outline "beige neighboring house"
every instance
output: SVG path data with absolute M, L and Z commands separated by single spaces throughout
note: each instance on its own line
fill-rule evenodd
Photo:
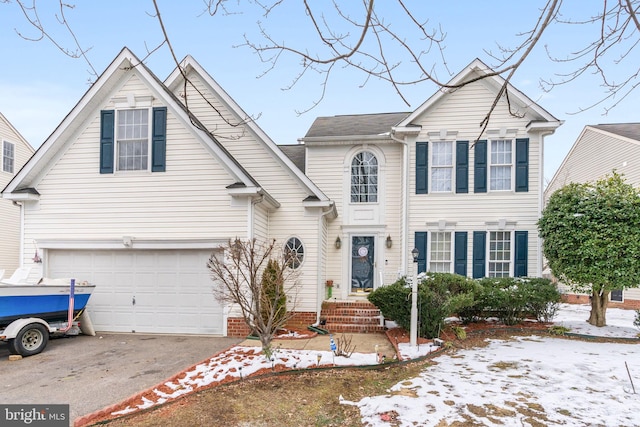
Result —
M 0 245 L 0 270 L 4 270 L 4 278 L 9 277 L 21 264 L 21 254 L 20 215 L 20 208 L 11 201 L 0 198 Z M 4 188 L 13 178 L 33 154 L 35 150 L 0 112 L 0 189 Z M 26 245 L 26 250 L 31 250 L 31 256 L 35 253 L 35 245 Z
M 623 175 L 626 181 L 636 187 L 640 186 L 640 123 L 621 123 L 617 124 L 605 124 L 585 126 L 545 190 L 545 201 L 557 190 L 571 182 L 582 183 L 595 181 L 615 171 Z M 611 307 L 618 307 L 640 309 L 640 288 L 613 291 L 610 297 Z M 568 293 L 567 300 L 574 302 L 588 302 L 588 296 Z M 570 292 L 567 288 L 563 287 L 564 292 Z
M 319 322 L 323 303 L 328 299 L 326 282 L 333 283 L 333 300 L 360 301 L 368 292 L 414 270 L 410 252 L 415 247 L 420 251 L 416 266 L 422 271 L 449 271 L 471 276 L 541 276 L 542 259 L 536 224 L 542 209 L 543 139 L 562 123 L 510 84 L 505 86 L 509 99 L 500 98 L 486 131 L 480 134 L 479 124 L 506 83 L 497 75 L 460 88 L 439 91 L 413 112 L 325 117 L 318 118 L 298 145 L 278 147 L 190 55 L 162 82 L 125 47 L 6 188 L 3 197 L 21 204 L 24 242 L 37 242 L 43 263 L 33 263 L 32 253 L 22 255 L 23 264 L 32 267 L 30 280 L 72 277 L 97 284 L 88 306 L 96 331 L 215 334 L 241 336 L 248 332 L 233 306 L 224 306 L 212 297 L 212 284 L 206 263 L 210 256 L 222 256 L 222 247 L 232 238 L 276 240 L 280 250 L 296 253 L 299 274 L 295 310 L 300 324 Z M 488 66 L 476 60 L 451 80 L 452 85 L 490 73 Z

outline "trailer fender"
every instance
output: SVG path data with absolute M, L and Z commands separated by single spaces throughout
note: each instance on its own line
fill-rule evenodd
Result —
M 48 323 L 42 319 L 38 318 L 22 318 L 14 321 L 7 326 L 4 331 L 0 333 L 3 340 L 14 339 L 23 327 L 33 323 L 40 323 L 51 333 L 55 331 L 55 329 L 52 329 Z

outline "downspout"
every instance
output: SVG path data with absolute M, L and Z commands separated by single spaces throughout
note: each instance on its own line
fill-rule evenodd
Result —
M 538 212 L 537 218 L 540 218 L 544 207 L 544 183 L 545 179 L 544 174 L 544 142 L 545 136 L 554 134 L 555 130 L 551 131 L 543 132 L 539 133 L 539 160 L 539 189 Z M 542 242 L 538 233 L 537 246 L 538 271 L 540 277 L 542 277 L 544 264 L 543 259 Z
M 252 239 L 255 237 L 254 234 L 254 217 L 255 211 L 254 206 L 260 203 L 264 200 L 264 195 L 261 194 L 259 198 L 255 199 L 251 199 L 251 201 L 249 207 L 248 230 L 248 239 Z
M 19 253 L 19 267 L 24 267 L 24 204 L 15 200 L 12 202 L 14 206 L 18 206 L 20 209 L 20 232 Z
M 403 148 L 403 168 L 404 172 L 402 175 L 401 185 L 404 196 L 403 197 L 401 220 L 401 267 L 405 276 L 408 272 L 407 263 L 408 233 L 408 214 L 409 202 L 408 185 L 409 163 L 409 147 L 406 139 L 399 139 L 395 137 L 392 130 L 390 134 L 391 139 L 402 144 Z
M 326 216 L 332 213 L 332 208 L 321 214 L 319 217 L 319 229 L 324 232 L 318 233 L 317 252 L 317 291 L 316 321 L 313 326 L 318 326 L 320 323 L 322 304 L 324 296 L 324 289 L 322 285 L 322 279 L 323 273 L 320 269 L 322 261 L 322 252 L 326 249 L 323 245 L 323 236 L 325 233 L 324 222 Z M 326 265 L 322 264 L 324 270 L 326 269 Z M 328 230 L 325 231 L 328 237 Z

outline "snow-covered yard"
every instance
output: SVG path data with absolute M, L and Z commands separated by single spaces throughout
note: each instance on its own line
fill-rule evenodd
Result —
M 640 341 L 625 343 L 603 343 L 538 336 L 530 336 L 504 340 L 492 340 L 487 347 L 438 355 L 432 359 L 436 364 L 425 369 L 419 377 L 408 379 L 390 389 L 386 395 L 368 397 L 356 402 L 341 399 L 342 403 L 359 407 L 363 422 L 370 426 L 438 426 L 440 422 L 471 421 L 471 425 L 496 426 L 590 425 L 613 426 L 640 426 Z M 111 415 L 125 414 L 163 403 L 207 385 L 247 377 L 256 372 L 276 368 L 298 369 L 320 365 L 369 365 L 377 363 L 374 353 L 354 353 L 350 358 L 336 357 L 330 352 L 281 349 L 268 361 L 258 348 L 237 346 L 217 355 L 141 397 L 139 401 L 120 408 Z M 633 325 L 635 311 L 615 309 L 607 310 L 607 326 L 599 329 L 586 324 L 590 306 L 563 304 L 554 321 L 555 325 L 567 327 L 575 334 L 621 338 L 636 338 L 639 332 Z M 429 344 L 414 348 L 407 344 L 399 344 L 402 358 L 417 358 L 434 350 Z M 626 365 L 629 370 L 638 394 L 634 394 Z
M 386 395 L 368 397 L 356 402 L 342 402 L 360 407 L 363 422 L 370 426 L 387 426 L 391 425 L 408 426 L 437 426 L 444 419 L 447 426 L 456 421 L 485 426 L 543 426 L 555 425 L 574 426 L 640 426 L 640 343 L 603 343 L 533 336 L 516 338 L 508 341 L 492 340 L 487 347 L 438 356 L 433 360 L 438 364 L 424 370 L 419 377 L 406 380 L 392 387 Z M 607 313 L 607 327 L 597 329 L 585 323 L 589 313 L 589 306 L 563 305 L 554 323 L 571 329 L 572 333 L 597 336 L 633 338 L 640 332 L 633 327 L 634 311 L 609 309 Z M 627 369 L 627 365 L 635 387 L 635 394 Z

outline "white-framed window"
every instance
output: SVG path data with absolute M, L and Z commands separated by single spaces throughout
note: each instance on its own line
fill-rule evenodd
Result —
M 429 272 L 439 272 L 448 273 L 452 272 L 452 253 L 453 247 L 451 238 L 452 232 L 437 231 L 439 232 L 430 232 L 429 257 Z
M 357 203 L 378 202 L 378 162 L 376 156 L 372 153 L 368 151 L 363 151 L 355 155 L 351 163 L 351 203 Z
M 513 141 L 509 139 L 490 140 L 490 154 L 489 158 L 490 162 L 489 168 L 490 178 L 490 185 L 489 189 L 492 191 L 507 191 L 512 189 L 513 159 Z
M 453 141 L 438 141 L 432 143 L 431 156 L 431 178 L 430 180 L 432 192 L 451 192 L 453 187 L 453 167 L 454 163 L 453 154 Z
M 298 269 L 304 260 L 304 247 L 300 239 L 296 237 L 292 237 L 287 240 L 284 249 L 284 255 L 288 266 L 293 269 Z
M 512 258 L 512 233 L 509 231 L 489 231 L 488 260 L 488 277 L 510 277 Z
M 15 167 L 15 144 L 11 143 L 7 141 L 3 141 L 2 154 L 2 171 L 13 174 Z
M 150 111 L 147 107 L 140 109 L 131 109 L 117 110 L 116 129 L 116 169 L 122 171 L 136 171 L 149 169 L 150 136 Z

